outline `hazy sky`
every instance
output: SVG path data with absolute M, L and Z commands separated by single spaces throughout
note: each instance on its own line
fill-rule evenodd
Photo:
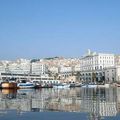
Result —
M 98 52 L 105 52 L 119 54 L 120 52 L 120 0 L 0 0 L 0 59 L 14 59 L 22 57 L 25 58 L 39 58 L 55 56 L 74 57 L 79 57 L 85 53 L 88 48 Z

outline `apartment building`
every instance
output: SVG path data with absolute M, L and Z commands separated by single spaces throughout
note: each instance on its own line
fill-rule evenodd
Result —
M 45 64 L 41 64 L 38 60 L 38 62 L 35 62 L 31 63 L 31 72 L 32 74 L 41 75 L 45 75 L 48 71 L 48 69 L 46 65 Z

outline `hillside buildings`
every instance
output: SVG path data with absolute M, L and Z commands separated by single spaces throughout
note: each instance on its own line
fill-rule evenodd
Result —
M 80 58 L 66 58 L 60 57 L 41 59 L 35 59 L 31 60 L 23 59 L 19 59 L 15 61 L 0 61 L 0 72 L 2 76 L 4 73 L 4 78 L 6 74 L 11 74 L 11 76 L 15 74 L 21 75 L 26 76 L 32 75 L 35 76 L 45 76 L 54 77 L 54 79 L 56 79 L 68 81 L 75 79 L 78 81 L 85 82 L 104 82 L 109 83 L 117 81 L 120 81 L 120 56 L 118 55 L 111 54 L 105 53 L 101 53 L 91 52 L 89 49 L 87 53 L 87 54 L 83 56 Z

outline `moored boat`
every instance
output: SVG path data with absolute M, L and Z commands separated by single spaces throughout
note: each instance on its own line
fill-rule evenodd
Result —
M 80 87 L 84 88 L 96 88 L 98 86 L 95 84 L 85 84 Z
M 70 84 L 65 83 L 61 83 L 59 84 L 53 85 L 53 88 L 70 88 Z
M 82 85 L 82 83 L 70 83 L 70 87 L 81 87 Z
M 18 88 L 23 89 L 31 88 L 35 88 L 35 84 L 30 82 L 25 82 L 27 83 L 18 83 L 17 86 Z
M 2 82 L 1 84 L 1 88 L 4 89 L 17 89 L 17 83 L 13 82 Z

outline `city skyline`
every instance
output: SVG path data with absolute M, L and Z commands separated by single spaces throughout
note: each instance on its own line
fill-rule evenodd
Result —
M 109 2 L 103 0 L 99 1 L 90 1 L 68 0 L 54 1 L 56 0 L 48 1 L 49 0 L 41 1 L 37 0 L 35 1 L 29 0 L 24 1 L 24 0 L 19 1 L 13 0 L 10 1 L 9 0 L 5 1 L 0 1 L 0 31 L 0 56 L 1 54 L 0 60 L 8 60 L 20 58 L 24 58 L 28 59 L 35 58 L 41 58 L 58 56 L 69 57 L 81 57 L 85 53 L 87 49 L 91 49 L 92 51 L 110 53 L 119 54 L 120 52 L 119 46 L 120 40 L 120 34 L 119 36 L 120 28 L 120 23 L 119 25 L 120 17 L 119 13 L 120 9 L 119 5 L 120 1 L 119 0 L 113 1 L 114 0 L 109 0 Z

